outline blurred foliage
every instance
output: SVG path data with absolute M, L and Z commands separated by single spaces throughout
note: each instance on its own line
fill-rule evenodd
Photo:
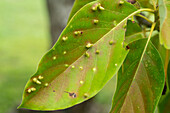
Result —
M 22 92 L 24 88 L 26 82 L 36 69 L 37 63 L 47 49 L 48 47 L 48 36 L 49 38 L 48 29 L 48 25 L 45 2 L 46 1 L 38 0 L 2 0 L 0 2 L 0 43 L 0 86 L 1 93 L 0 94 L 0 113 L 5 113 L 9 111 L 13 108 L 17 109 L 16 108 L 20 101 L 22 96 Z

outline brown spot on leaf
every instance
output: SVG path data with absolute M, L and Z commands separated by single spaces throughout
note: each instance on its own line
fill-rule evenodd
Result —
M 66 91 L 65 92 L 69 94 L 70 97 L 75 98 L 78 96 L 74 93 L 75 92 L 71 93 Z

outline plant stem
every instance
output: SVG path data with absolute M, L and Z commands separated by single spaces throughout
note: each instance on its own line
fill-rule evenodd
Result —
M 142 8 L 144 9 L 140 9 L 137 11 L 145 11 L 153 13 L 155 12 L 155 10 L 147 8 Z
M 117 25 L 118 26 L 119 24 L 123 24 L 121 23 L 127 20 L 127 19 L 135 15 L 140 12 L 145 11 L 154 13 L 155 11 L 155 10 L 147 8 L 142 8 L 144 9 L 140 9 L 134 12 L 128 16 Z
M 144 49 L 144 53 L 146 51 L 148 44 L 151 38 L 153 32 L 156 25 L 155 21 L 152 25 L 150 33 L 145 47 Z

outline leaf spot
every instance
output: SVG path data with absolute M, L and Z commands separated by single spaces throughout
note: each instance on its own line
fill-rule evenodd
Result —
M 46 87 L 50 84 L 47 83 L 45 83 L 44 86 Z
M 34 81 L 32 82 L 36 82 L 38 79 L 34 77 L 32 80 Z
M 100 50 L 96 50 L 96 54 L 99 54 L 100 52 Z
M 125 4 L 124 3 L 124 1 L 122 0 L 120 0 L 119 5 Z
M 56 56 L 53 56 L 53 60 L 56 60 Z
M 37 80 L 36 83 L 37 84 L 41 84 L 41 82 Z
M 96 70 L 95 66 L 93 69 L 94 73 Z
M 73 65 L 70 67 L 73 69 L 76 67 Z
M 31 90 L 32 91 L 36 91 L 36 88 L 32 87 Z
M 100 5 L 102 4 L 98 3 L 96 3 L 92 6 L 91 10 L 92 8 L 92 11 L 96 11 L 97 9 L 101 10 L 105 10 L 105 8 Z
M 91 10 L 92 8 L 92 11 L 96 11 L 100 4 L 101 3 L 96 3 L 92 6 Z
M 68 53 L 65 51 L 64 50 L 63 55 L 66 55 Z
M 41 84 L 41 83 L 35 76 L 32 80 L 34 81 L 32 82 L 35 82 L 37 84 Z
M 127 44 L 126 49 L 127 50 L 131 49 L 130 48 Z
M 64 41 L 67 41 L 68 39 L 68 37 L 62 37 L 63 42 Z
M 75 36 L 82 35 L 84 33 L 81 31 L 76 31 L 74 32 Z
M 89 58 L 90 56 L 91 55 L 87 52 L 84 54 L 86 55 L 84 56 Z
M 118 64 L 115 64 L 116 67 Z
M 30 93 L 37 90 L 35 89 L 37 88 L 32 87 L 26 90 L 28 91 L 26 92 Z
M 91 48 L 93 45 L 94 44 L 88 43 L 86 46 L 87 49 Z
M 42 80 L 44 77 L 40 75 L 38 77 L 39 80 Z
M 27 92 L 30 93 L 33 91 L 30 89 L 28 89 Z
M 86 93 L 84 94 L 84 98 L 86 98 L 90 96 L 88 95 L 90 94 Z
M 116 43 L 112 40 L 110 40 L 109 43 L 111 45 L 115 44 Z
M 78 96 L 74 93 L 69 93 L 69 96 L 73 97 L 71 98 L 76 98 Z
M 93 22 L 95 24 L 97 24 L 99 21 L 100 20 L 94 19 Z
M 67 64 L 65 64 L 66 69 L 68 67 L 70 66 Z
M 99 8 L 99 10 L 105 10 L 105 8 L 100 5 Z
M 65 91 L 65 92 L 69 94 L 70 97 L 75 98 L 78 96 L 74 93 L 72 93 Z
M 84 83 L 84 81 L 80 81 L 80 84 L 83 85 Z
M 78 68 L 81 70 L 83 70 L 83 67 L 81 66 Z

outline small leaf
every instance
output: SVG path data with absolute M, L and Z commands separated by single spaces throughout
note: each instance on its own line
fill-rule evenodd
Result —
M 20 108 L 25 108 L 35 110 L 55 110 L 64 109 L 80 103 L 96 95 L 113 76 L 119 69 L 126 56 L 128 52 L 123 46 L 123 42 L 125 37 L 125 32 L 124 25 L 129 17 L 127 16 L 136 11 L 136 9 L 130 4 L 126 2 L 120 6 L 119 0 L 112 1 L 114 0 L 98 0 L 87 4 L 76 13 L 69 22 L 67 26 L 62 33 L 59 39 L 52 49 L 43 57 L 39 65 L 37 72 L 31 78 L 26 85 L 22 103 Z M 42 80 L 34 79 L 41 75 L 43 78 Z M 99 20 L 98 23 L 94 23 L 95 19 Z M 63 40 L 63 37 L 68 37 L 67 40 Z M 37 88 L 33 92 L 32 88 Z M 116 20 L 117 25 L 113 24 Z
M 164 85 L 164 71 L 162 62 L 159 54 L 151 42 L 150 41 L 148 45 L 146 51 L 145 50 L 144 52 L 147 39 L 141 39 L 133 43 L 129 44 L 130 49 L 129 53 L 126 58 L 122 67 L 118 74 L 118 79 L 117 90 L 114 96 L 112 109 L 110 113 L 119 113 L 117 112 L 123 113 L 127 112 L 128 113 L 153 113 L 161 96 Z
M 170 29 L 170 0 L 159 0 L 158 4 L 159 6 L 160 23 L 160 43 L 164 45 L 167 49 L 170 49 L 170 32 L 167 31 Z

